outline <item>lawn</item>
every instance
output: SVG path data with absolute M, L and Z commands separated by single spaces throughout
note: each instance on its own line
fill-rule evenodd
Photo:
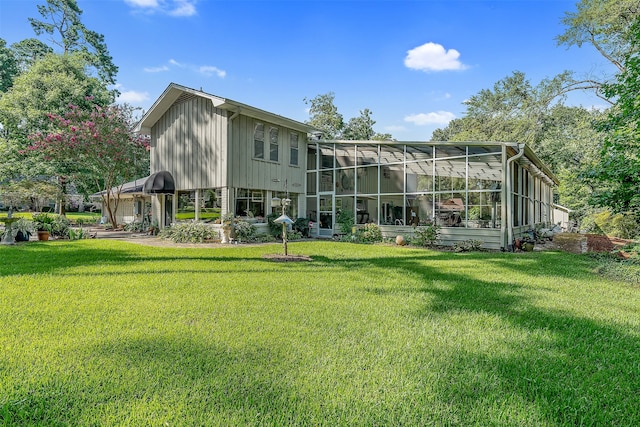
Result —
M 549 426 L 601 425 L 634 426 L 640 424 L 640 287 L 598 276 L 593 257 L 560 253 L 447 253 L 402 247 L 326 242 L 290 242 L 289 253 L 311 255 L 312 262 L 278 263 L 261 258 L 265 254 L 282 252 L 280 244 L 223 248 L 157 248 L 110 240 L 33 242 L 0 249 L 0 425 L 381 425 L 514 425 Z

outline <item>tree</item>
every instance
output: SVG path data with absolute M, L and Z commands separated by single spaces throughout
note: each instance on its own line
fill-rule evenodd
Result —
M 5 92 L 13 85 L 14 78 L 19 72 L 18 63 L 12 50 L 6 47 L 6 41 L 0 38 L 0 93 Z
M 604 86 L 604 91 L 606 95 L 616 99 L 616 105 L 609 110 L 607 119 L 602 122 L 599 128 L 607 133 L 600 154 L 600 163 L 587 175 L 590 181 L 598 185 L 598 189 L 594 193 L 592 199 L 596 205 L 610 208 L 615 212 L 632 212 L 640 222 L 640 58 L 640 18 L 632 25 L 630 41 L 634 48 L 625 56 L 623 71 L 617 77 L 616 81 Z
M 309 99 L 305 98 L 304 102 L 310 106 L 309 111 L 310 119 L 306 123 L 322 131 L 324 139 L 339 139 L 342 135 L 342 131 L 344 127 L 344 123 L 343 116 L 339 113 L 337 108 L 334 103 L 335 95 L 332 91 L 328 93 L 316 96 L 315 98 Z
M 30 136 L 31 145 L 26 150 L 41 153 L 47 161 L 52 162 L 54 169 L 58 170 L 86 190 L 102 190 L 104 193 L 102 197 L 103 207 L 107 212 L 110 223 L 115 227 L 117 223 L 116 218 L 122 183 L 148 173 L 149 167 L 148 143 L 146 139 L 133 133 L 132 108 L 127 106 L 113 106 L 106 108 L 96 105 L 91 113 L 72 105 L 64 115 L 49 114 L 48 118 L 54 124 L 55 130 L 47 133 L 38 132 Z
M 386 133 L 384 134 L 378 133 L 373 130 L 373 126 L 376 122 L 372 118 L 372 112 L 366 108 L 360 111 L 360 116 L 352 118 L 345 124 L 342 114 L 339 113 L 337 108 L 334 103 L 335 96 L 334 92 L 330 92 L 311 99 L 304 98 L 304 102 L 310 106 L 309 112 L 311 119 L 305 122 L 319 129 L 323 132 L 323 139 L 365 140 L 391 141 L 394 140 L 391 134 Z
M 605 60 L 617 68 L 619 72 L 624 71 L 624 59 L 632 50 L 630 26 L 640 15 L 640 3 L 636 0 L 581 0 L 577 5 L 577 10 L 573 12 L 567 12 L 562 21 L 567 27 L 564 33 L 555 38 L 559 45 L 574 46 L 581 47 L 585 44 L 590 44 L 600 53 Z M 596 95 L 602 99 L 611 102 L 608 96 L 602 92 L 602 86 L 610 79 L 606 75 L 573 80 L 564 87 L 566 91 L 583 89 L 594 90 Z
M 88 29 L 81 22 L 82 11 L 78 6 L 76 0 L 47 0 L 46 5 L 38 5 L 38 11 L 44 20 L 40 21 L 34 18 L 28 18 L 36 35 L 47 34 L 51 36 L 51 41 L 62 49 L 64 54 L 79 52 L 83 55 L 89 64 L 96 68 L 99 78 L 107 85 L 114 85 L 118 68 L 113 62 L 106 45 L 103 35 Z
M 34 38 L 29 38 L 13 44 L 12 43 L 11 48 L 18 63 L 18 66 L 21 72 L 28 70 L 36 61 L 43 59 L 49 54 L 53 53 L 53 49 L 48 46 L 39 40 Z
M 96 78 L 87 76 L 85 72 L 86 61 L 77 53 L 65 55 L 51 54 L 38 61 L 27 71 L 17 76 L 12 87 L 5 93 L 0 95 L 0 123 L 3 127 L 3 134 L 0 138 L 0 180 L 22 176 L 51 175 L 51 171 L 46 162 L 42 162 L 38 156 L 24 156 L 19 153 L 29 145 L 28 135 L 37 131 L 45 131 L 50 125 L 46 114 L 64 114 L 70 104 L 76 105 L 83 109 L 90 109 L 95 104 L 105 106 L 110 104 L 113 98 L 102 82 Z

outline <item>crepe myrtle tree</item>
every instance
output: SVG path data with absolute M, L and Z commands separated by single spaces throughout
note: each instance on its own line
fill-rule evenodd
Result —
M 50 162 L 67 178 L 86 191 L 101 191 L 103 207 L 112 226 L 117 227 L 116 215 L 120 198 L 122 184 L 137 177 L 147 175 L 149 166 L 149 145 L 147 137 L 133 133 L 133 110 L 130 106 L 116 105 L 104 108 L 97 105 L 88 111 L 71 104 L 65 115 L 51 114 L 46 115 L 56 130 L 46 133 L 38 132 L 30 135 L 30 144 L 26 151 L 37 152 L 43 156 L 44 160 Z

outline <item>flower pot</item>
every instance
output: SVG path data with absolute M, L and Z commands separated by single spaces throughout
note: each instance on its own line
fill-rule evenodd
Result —
M 29 241 L 31 233 L 27 232 L 18 231 L 15 238 L 16 241 L 24 242 L 25 241 Z
M 528 242 L 524 242 L 522 246 L 524 251 L 528 252 L 532 252 L 534 248 L 534 243 Z
M 37 232 L 38 236 L 38 240 L 42 241 L 46 241 L 49 240 L 50 232 L 46 231 L 39 231 Z

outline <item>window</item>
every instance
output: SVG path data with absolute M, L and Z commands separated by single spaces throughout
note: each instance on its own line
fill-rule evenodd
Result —
M 261 123 L 256 123 L 254 131 L 254 158 L 264 159 L 264 125 Z
M 299 135 L 296 133 L 291 133 L 290 136 L 290 164 L 298 167 L 299 142 Z
M 269 134 L 270 136 L 270 160 L 276 162 L 278 161 L 279 154 L 278 151 L 278 135 L 279 131 L 278 128 L 274 128 L 272 127 Z
M 264 193 L 260 190 L 238 189 L 236 195 L 236 202 L 235 215 L 240 216 L 264 216 Z

